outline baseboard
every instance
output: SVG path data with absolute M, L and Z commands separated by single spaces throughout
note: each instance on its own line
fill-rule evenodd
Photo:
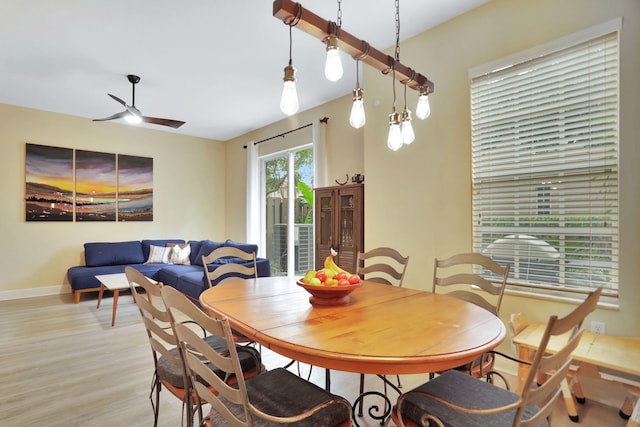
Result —
M 51 286 L 35 288 L 19 289 L 4 291 L 0 291 L 0 301 L 3 301 L 19 299 L 55 295 L 66 294 L 70 293 L 69 286 L 63 285 L 54 285 Z

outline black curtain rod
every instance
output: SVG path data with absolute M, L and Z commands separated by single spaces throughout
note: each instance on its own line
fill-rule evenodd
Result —
M 265 142 L 276 138 L 283 137 L 288 134 L 308 127 L 313 125 L 313 123 L 308 123 L 310 124 L 303 125 L 295 129 L 267 138 L 264 139 L 253 143 L 255 145 L 257 145 L 263 142 Z M 320 119 L 320 122 L 325 124 L 327 123 L 329 119 L 328 117 L 323 117 L 325 118 Z M 248 145 L 244 145 L 243 148 L 246 149 Z

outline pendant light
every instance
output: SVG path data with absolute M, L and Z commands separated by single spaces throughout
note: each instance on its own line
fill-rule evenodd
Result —
M 412 143 L 415 139 L 415 134 L 412 125 L 411 120 L 411 111 L 407 109 L 406 102 L 406 84 L 404 84 L 404 108 L 401 117 L 401 131 L 403 143 L 408 145 Z
M 289 26 L 289 60 L 288 64 L 284 69 L 284 79 L 283 77 L 284 84 L 280 104 L 281 111 L 289 116 L 294 114 L 299 110 L 299 105 L 295 81 L 295 69 L 292 65 L 292 28 L 299 20 L 299 16 L 298 16 L 289 22 L 284 23 Z M 299 8 L 301 14 L 301 7 L 300 9 Z
M 359 59 L 356 59 L 356 68 L 357 80 L 356 87 L 353 91 L 353 102 L 350 116 L 349 121 L 350 125 L 355 128 L 361 128 L 366 122 L 366 118 L 364 109 L 363 98 L 363 90 L 360 86 L 359 79 L 359 70 L 358 66 L 359 62 Z
M 342 25 L 342 21 L 341 0 L 338 0 L 337 22 L 329 22 L 329 29 L 328 31 L 329 35 L 326 40 L 326 59 L 324 72 L 327 79 L 332 82 L 340 80 L 343 74 L 343 68 L 339 53 L 338 40 L 339 32 Z
M 423 120 L 430 116 L 430 108 L 427 89 L 423 87 L 420 87 L 420 93 L 416 109 L 416 115 L 419 119 Z
M 326 59 L 324 72 L 327 79 L 332 82 L 339 81 L 343 74 L 343 68 L 339 54 L 339 48 L 337 44 L 337 37 L 333 34 L 328 37 L 326 50 L 327 54 Z M 330 23 L 333 24 L 335 27 L 335 23 Z
M 394 151 L 399 150 L 403 145 L 402 133 L 400 128 L 400 124 L 399 115 L 394 109 L 390 115 L 389 113 L 389 131 L 388 135 L 387 144 L 388 148 Z

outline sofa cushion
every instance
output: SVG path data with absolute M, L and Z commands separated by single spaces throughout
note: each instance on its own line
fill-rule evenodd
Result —
M 201 266 L 193 265 L 173 265 L 169 264 L 160 269 L 152 278 L 165 284 L 173 287 L 195 300 L 197 300 L 201 292 L 207 287 L 204 278 L 204 271 Z
M 216 242 L 209 240 L 203 240 L 201 243 L 200 249 L 196 258 L 193 263 L 197 265 L 203 266 L 202 261 L 202 257 L 210 254 L 214 250 L 220 247 L 224 246 L 225 242 Z
M 167 246 L 167 243 L 176 243 L 181 244 L 186 242 L 181 239 L 156 239 L 154 240 L 150 239 L 146 239 L 141 241 L 142 250 L 145 261 L 149 258 L 150 245 L 165 247 Z
M 170 248 L 169 263 L 172 264 L 190 265 L 190 257 L 191 249 L 189 244 L 179 245 L 175 245 Z
M 189 240 L 188 242 L 191 248 L 190 260 L 190 264 L 194 265 L 198 265 L 197 262 L 198 257 L 202 243 L 202 241 L 198 240 Z
M 84 243 L 85 255 L 85 264 L 89 267 L 115 265 L 138 264 L 145 262 L 147 258 L 143 254 L 141 243 L 140 241 L 129 241 L 125 242 L 117 242 L 113 243 L 109 242 Z
M 170 247 L 165 247 L 150 245 L 149 256 L 146 262 L 149 263 L 161 263 L 165 264 L 169 263 L 169 259 L 171 254 L 172 248 Z
M 257 256 L 258 246 L 257 244 L 241 243 L 233 241 L 229 239 L 224 242 L 224 246 L 234 247 L 239 249 L 245 252 L 250 253 L 254 252 Z

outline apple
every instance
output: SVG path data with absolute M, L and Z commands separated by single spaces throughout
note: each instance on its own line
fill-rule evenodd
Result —
M 338 286 L 350 286 L 351 284 L 348 279 L 342 279 L 338 281 Z
M 305 275 L 302 280 L 303 283 L 309 283 L 310 279 L 315 277 L 316 271 L 314 270 L 309 270 Z
M 311 285 L 318 286 L 322 286 L 322 284 L 320 280 L 318 278 L 314 277 L 309 280 L 309 284 Z
M 346 279 L 348 279 L 349 275 L 348 273 L 344 272 L 340 272 L 336 274 L 335 277 L 337 280 Z
M 327 279 L 327 275 L 323 270 L 316 272 L 315 277 L 320 280 L 320 282 L 324 283 Z
M 353 274 L 349 276 L 348 281 L 351 284 L 356 284 L 360 283 L 361 279 L 360 279 L 359 275 L 355 274 Z

